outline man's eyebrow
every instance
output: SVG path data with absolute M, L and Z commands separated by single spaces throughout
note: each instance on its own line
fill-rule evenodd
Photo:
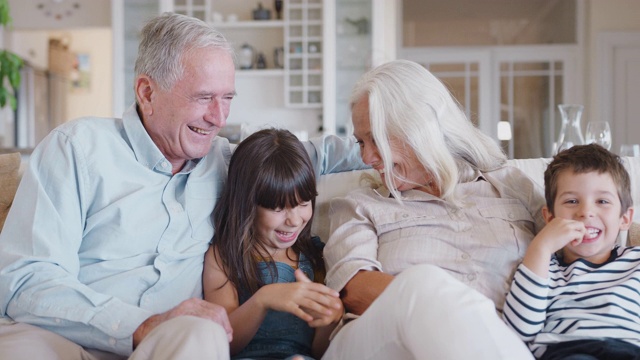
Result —
M 200 91 L 202 92 L 198 92 L 193 95 L 194 97 L 211 96 L 215 96 L 216 94 L 215 92 L 205 91 Z M 230 96 L 228 95 L 234 96 L 238 95 L 236 91 L 231 91 L 233 92 L 228 92 L 223 95 L 226 96 Z

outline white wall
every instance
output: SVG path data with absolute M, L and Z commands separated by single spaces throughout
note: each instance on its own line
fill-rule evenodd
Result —
M 9 0 L 10 12 L 13 19 L 11 31 L 5 31 L 0 41 L 0 48 L 6 48 L 18 54 L 34 66 L 41 69 L 48 69 L 48 42 L 50 37 L 59 37 L 63 35 L 70 40 L 70 52 L 89 54 L 91 61 L 91 85 L 88 91 L 78 92 L 71 91 L 71 85 L 67 95 L 66 114 L 63 118 L 70 119 L 87 115 L 112 116 L 112 54 L 111 15 L 111 0 L 44 1 L 40 0 Z M 13 121 L 13 113 L 4 109 L 0 113 L 0 124 Z M 6 131 L 14 127 L 0 125 L 0 138 L 4 137 Z M 7 142 L 0 146 L 11 146 Z M 40 9 L 40 5 L 44 6 L 44 10 Z M 8 134 L 10 139 L 13 134 Z
M 233 100 L 230 114 L 227 120 L 228 124 L 249 124 L 249 130 L 257 130 L 266 126 L 285 128 L 293 132 L 306 131 L 309 136 L 321 135 L 317 130 L 321 124 L 320 114 L 322 109 L 300 109 L 286 108 L 284 102 L 283 76 L 249 76 L 241 74 L 236 74 L 236 85 L 237 95 Z
M 111 15 L 110 6 L 111 0 L 76 0 L 72 1 L 68 0 L 64 1 L 46 0 L 8 0 L 9 5 L 15 29 L 45 30 L 74 28 L 85 27 L 108 27 L 111 23 Z
M 77 53 L 89 54 L 90 60 L 91 72 L 90 89 L 87 91 L 70 91 L 67 98 L 67 117 L 70 119 L 88 115 L 105 117 L 113 117 L 112 106 L 112 41 L 111 28 L 100 28 L 98 29 L 84 29 L 72 32 L 73 40 L 70 48 L 72 52 Z
M 109 117 L 113 116 L 112 111 L 112 44 L 111 28 L 89 28 L 60 30 L 56 31 L 38 30 L 21 30 L 12 32 L 12 50 L 38 68 L 47 69 L 48 65 L 48 44 L 49 38 L 67 38 L 69 42 L 69 50 L 73 53 L 89 54 L 91 67 L 91 85 L 88 91 L 72 91 L 71 86 L 67 95 L 67 113 L 65 117 L 69 119 L 90 115 Z

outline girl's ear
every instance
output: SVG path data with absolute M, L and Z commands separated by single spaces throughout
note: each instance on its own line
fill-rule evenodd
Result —
M 549 223 L 555 217 L 545 204 L 542 209 L 542 213 L 545 223 Z
M 620 230 L 628 230 L 630 227 L 633 220 L 634 208 L 630 207 L 627 211 L 623 213 L 620 219 Z

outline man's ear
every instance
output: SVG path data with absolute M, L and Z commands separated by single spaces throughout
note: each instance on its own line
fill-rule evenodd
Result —
M 154 83 L 152 79 L 145 75 L 140 75 L 136 78 L 134 90 L 137 102 L 142 116 L 148 116 L 152 115 L 153 111 L 152 102 L 152 95 L 155 89 L 156 84 Z
M 555 217 L 545 204 L 542 209 L 542 215 L 544 219 L 545 223 L 549 223 Z
M 633 220 L 634 208 L 630 207 L 627 211 L 622 214 L 620 221 L 620 230 L 628 230 L 630 227 Z

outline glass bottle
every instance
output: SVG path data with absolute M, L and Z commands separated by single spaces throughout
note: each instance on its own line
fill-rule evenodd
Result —
M 575 145 L 580 145 L 584 144 L 584 139 L 581 130 L 580 120 L 584 108 L 583 105 L 575 104 L 559 104 L 558 106 L 562 119 L 562 127 L 556 145 L 557 145 L 557 149 L 556 153 L 569 148 Z
M 248 69 L 252 69 L 254 65 L 255 60 L 254 55 L 254 49 L 250 44 L 244 43 L 240 49 L 238 56 L 239 63 L 240 69 L 246 70 Z

